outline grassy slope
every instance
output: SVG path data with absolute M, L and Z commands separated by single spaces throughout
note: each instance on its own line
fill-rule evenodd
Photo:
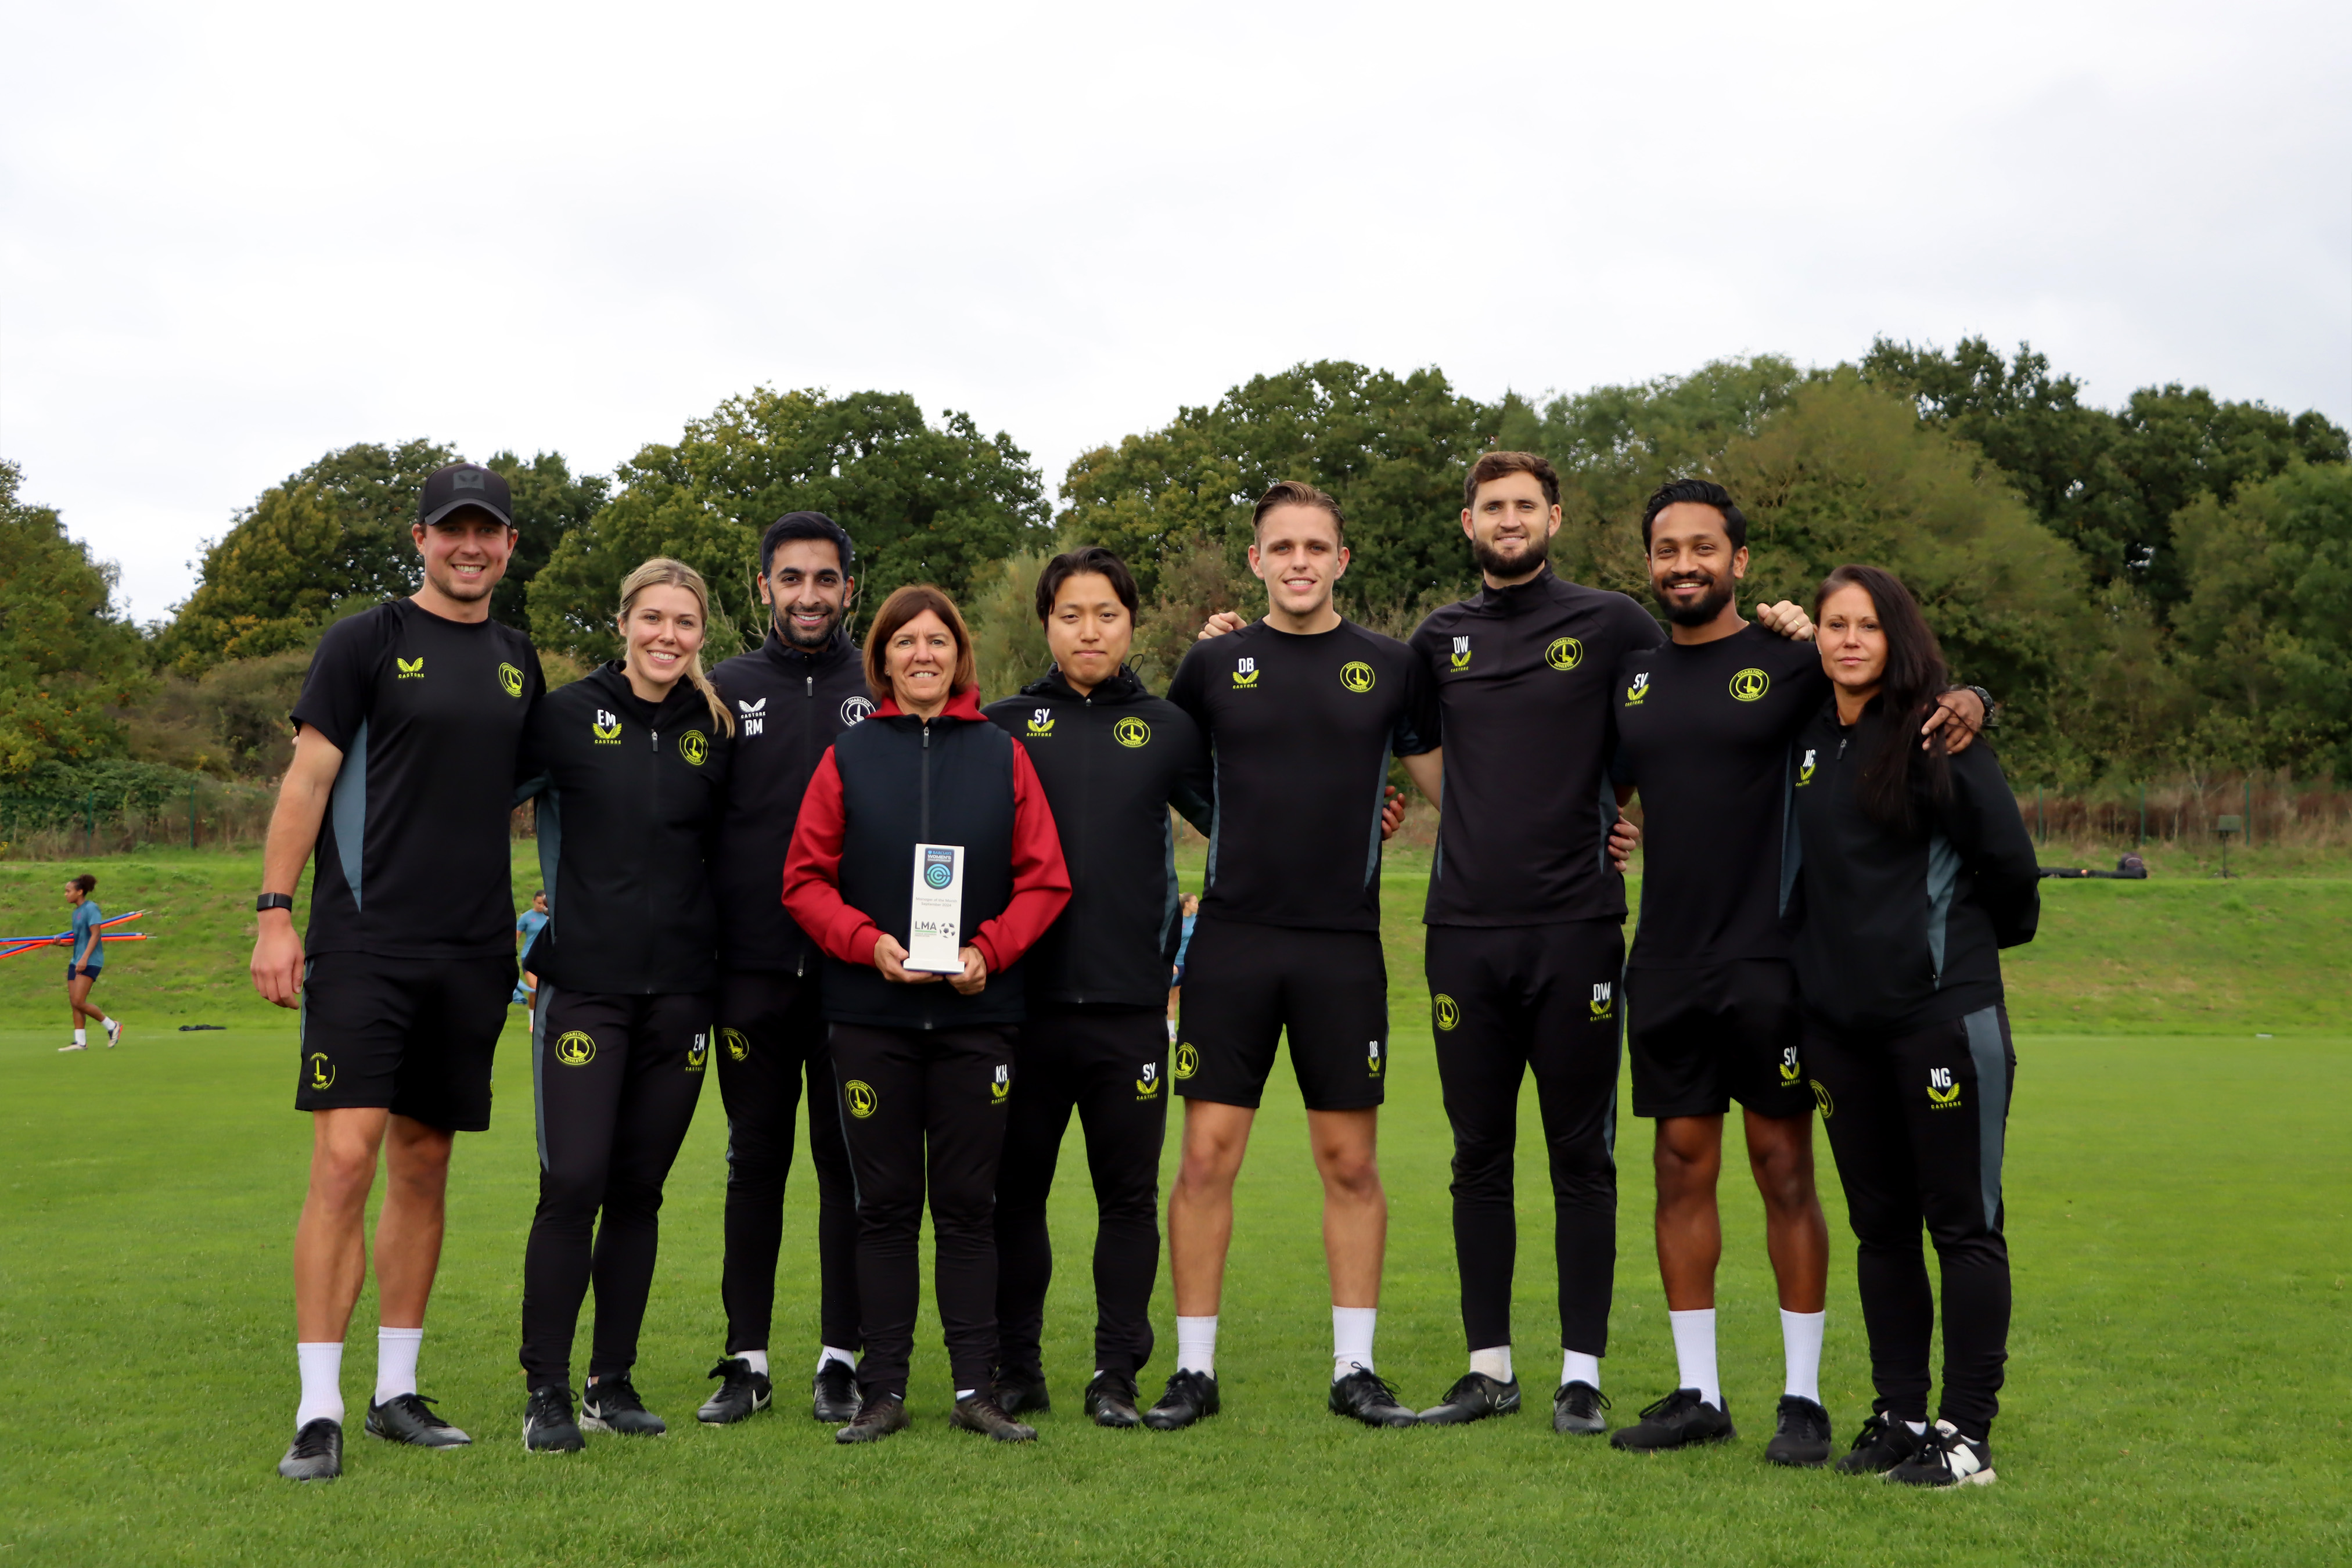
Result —
M 238 996 L 249 861 L 149 856 L 98 866 L 110 909 L 150 903 L 181 951 L 146 943 L 101 986 L 135 1022 L 122 1052 L 59 1058 L 56 963 L 0 968 L 0 1386 L 13 1419 L 0 1484 L 0 1553 L 24 1561 L 535 1561 L 570 1555 L 735 1563 L 861 1553 L 981 1562 L 1390 1561 L 1436 1549 L 1472 1562 L 1644 1556 L 1717 1562 L 2342 1561 L 2352 1547 L 2344 1369 L 2352 1153 L 2335 1109 L 2352 1088 L 2352 1040 L 2250 1037 L 2256 1011 L 2220 1016 L 2236 1037 L 2032 1036 L 2023 1041 L 2010 1190 L 2021 1300 L 1997 1489 L 1970 1498 L 1893 1497 L 1872 1484 L 1768 1472 L 1758 1458 L 1779 1373 L 1777 1332 L 1754 1202 L 1728 1202 L 1722 1292 L 1725 1380 L 1747 1439 L 1722 1451 L 1643 1461 L 1553 1437 L 1539 1414 L 1454 1432 L 1363 1433 L 1320 1413 L 1327 1333 L 1314 1188 L 1295 1099 L 1273 1095 L 1242 1198 L 1222 1358 L 1229 1414 L 1184 1437 L 1096 1433 L 1075 1415 L 1087 1339 L 1084 1179 L 1064 1184 L 1055 1216 L 1065 1263 L 1049 1311 L 1048 1358 L 1062 1402 L 1034 1450 L 1003 1452 L 949 1432 L 935 1322 L 919 1336 L 915 1432 L 875 1452 L 845 1452 L 794 1411 L 717 1433 L 689 1419 L 722 1327 L 716 1297 L 723 1127 L 712 1095 L 675 1177 L 640 1384 L 677 1429 L 660 1443 L 599 1442 L 584 1461 L 530 1460 L 519 1450 L 514 1330 L 533 1181 L 527 1060 L 509 1034 L 494 1131 L 464 1142 L 425 1382 L 483 1441 L 472 1452 L 428 1456 L 355 1441 L 350 1478 L 331 1489 L 287 1488 L 269 1475 L 292 1398 L 286 1248 L 307 1150 L 291 1100 L 291 1020 Z M 1414 1401 L 1433 1401 L 1460 1366 L 1444 1162 L 1405 864 L 1391 885 L 1391 975 L 1399 1027 L 1383 1157 L 1394 1209 L 1381 1365 Z M 2210 910 L 2157 900 L 2060 902 L 2100 887 L 2053 889 L 2049 943 L 2151 977 L 2184 962 L 2239 970 L 2236 1006 L 2319 1012 L 2339 972 L 2269 957 L 2273 938 L 2315 952 L 2344 921 L 2345 897 L 2315 884 L 2309 899 L 2154 885 L 2128 894 L 2214 893 Z M 1649 1258 L 1640 1124 L 1629 1120 L 1612 1384 L 1625 1415 L 1672 1380 L 1672 1359 Z M 1522 1206 L 1521 1363 L 1536 1405 L 1549 1385 L 1548 1230 L 1538 1178 Z M 1838 1246 L 1824 1391 L 1843 1434 L 1866 1405 L 1865 1367 L 1843 1241 Z M 813 1349 L 812 1198 L 803 1164 L 793 1188 L 779 1363 Z M 21 922 L 63 869 L 0 866 L 0 907 Z M 363 1300 L 345 1387 L 358 1396 L 372 1371 Z M 231 1031 L 183 1037 L 140 1022 L 202 1017 Z M 2021 972 L 2021 1007 L 2045 984 Z

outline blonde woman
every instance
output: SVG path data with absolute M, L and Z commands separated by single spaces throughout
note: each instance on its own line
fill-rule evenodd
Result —
M 541 700 L 526 736 L 528 792 L 539 793 L 539 846 L 551 917 L 530 949 L 541 988 L 534 1016 L 533 1060 L 541 1187 L 525 1257 L 521 1354 L 530 1394 L 523 1436 L 531 1451 L 579 1450 L 586 1429 L 653 1436 L 666 1426 L 645 1407 L 629 1381 L 656 1254 L 662 1188 L 692 1119 L 708 1066 L 719 920 L 705 849 L 723 796 L 735 726 L 700 667 L 709 608 L 705 581 L 683 563 L 657 558 L 639 566 L 623 584 L 618 621 L 625 655 Z M 572 1337 L 593 1279 L 596 1301 L 595 1336 L 577 1422 L 570 1377 Z

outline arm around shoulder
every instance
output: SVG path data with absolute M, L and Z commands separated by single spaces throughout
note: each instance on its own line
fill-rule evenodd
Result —
M 2012 790 L 1990 747 L 1980 743 L 1950 757 L 1952 799 L 1947 813 L 1947 829 L 1968 860 L 1979 900 L 1993 920 L 2000 946 L 2006 948 L 2032 941 L 2038 923 L 2040 874 L 2036 853 Z

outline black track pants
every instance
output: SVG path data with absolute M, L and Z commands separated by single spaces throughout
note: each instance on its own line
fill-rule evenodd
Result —
M 656 1258 L 663 1185 L 690 1125 L 708 1063 L 711 999 L 698 994 L 626 995 L 559 991 L 542 981 L 534 1030 L 533 1057 L 541 1175 L 539 1202 L 525 1253 L 521 1359 L 530 1386 L 569 1385 L 571 1353 L 580 1310 L 593 1280 L 597 1305 L 591 1375 L 625 1373 L 633 1365 Z
M 1926 1419 L 1935 1306 L 1920 1240 L 1923 1225 L 1940 1261 L 1945 1356 L 1939 1415 L 1975 1438 L 1988 1435 L 2003 1380 L 2012 1295 L 2000 1184 L 2007 1116 L 2016 1068 L 2005 1010 L 1995 1006 L 1899 1039 L 1859 1037 L 1810 1026 L 1803 1046 L 1858 1243 L 1857 1276 L 1877 1395 L 1886 1413 L 1913 1422 Z
M 830 1036 L 839 1104 L 856 1184 L 859 1320 L 866 1347 L 857 1376 L 866 1396 L 905 1394 L 919 1289 L 919 1236 L 927 1188 L 934 1237 L 936 1299 L 956 1389 L 989 1388 L 997 1358 L 994 1194 L 1012 1092 L 1013 1028 L 1006 1026 L 903 1031 L 836 1022 Z
M 1470 1350 L 1512 1343 L 1511 1304 L 1517 1243 L 1514 1183 L 1518 1096 L 1523 1077 L 1532 1070 L 1538 1098 L 1552 1191 L 1560 1333 L 1563 1348 L 1597 1356 L 1605 1353 L 1615 1258 L 1616 1174 L 1613 1150 L 1621 1037 L 1622 928 L 1615 921 L 1595 921 L 1509 929 L 1428 927 L 1426 958 L 1438 1068 L 1454 1142 L 1452 1194 L 1464 1323 Z
M 782 973 L 733 972 L 722 975 L 716 1004 L 718 1073 L 729 1125 L 722 1300 L 728 1317 L 727 1352 L 769 1349 L 782 1235 L 783 1199 L 794 1149 L 795 1123 L 806 1079 L 810 1154 L 818 1188 L 817 1247 L 822 1343 L 852 1352 L 859 1347 L 856 1298 L 855 1195 L 816 980 Z
M 1168 1043 L 1163 1015 L 1154 1009 L 1107 1009 L 1034 1014 L 1015 1042 L 1020 1092 L 1013 1098 L 998 1178 L 995 1225 L 999 1268 L 996 1311 L 1002 1367 L 1028 1374 L 1040 1371 L 1044 1306 L 1054 1267 L 1045 1208 L 1072 1110 L 1079 1116 L 1098 1212 L 1093 1266 L 1097 1307 L 1094 1369 L 1137 1374 L 1154 1346 L 1148 1308 L 1159 1261 L 1158 1176 L 1166 1121 Z

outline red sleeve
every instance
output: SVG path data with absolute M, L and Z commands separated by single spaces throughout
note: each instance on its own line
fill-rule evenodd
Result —
M 830 747 L 818 763 L 803 801 L 783 869 L 782 900 L 788 913 L 824 952 L 847 963 L 870 967 L 880 931 L 872 919 L 844 902 L 838 888 L 838 872 L 845 829 L 842 784 Z M 1060 865 L 1056 846 L 1055 867 Z
M 971 940 L 993 974 L 1017 962 L 1054 922 L 1069 901 L 1071 884 L 1050 807 L 1025 749 L 1016 742 L 1013 745 L 1015 814 L 1012 848 L 1013 892 L 1005 910 L 997 918 L 984 922 Z

